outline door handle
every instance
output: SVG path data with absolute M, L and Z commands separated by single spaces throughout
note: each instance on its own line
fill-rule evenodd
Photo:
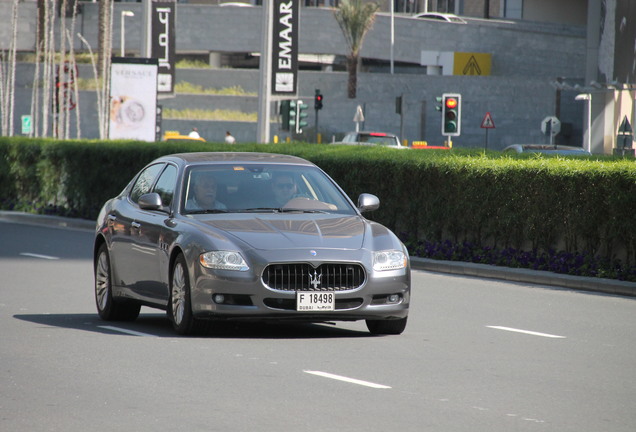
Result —
M 141 226 L 141 224 L 137 222 L 132 222 L 131 224 L 132 228 L 137 229 L 139 229 Z

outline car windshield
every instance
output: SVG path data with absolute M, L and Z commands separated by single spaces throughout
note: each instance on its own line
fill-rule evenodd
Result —
M 235 164 L 199 165 L 190 167 L 186 172 L 183 185 L 182 214 L 239 213 L 280 213 L 284 212 L 356 214 L 356 211 L 337 186 L 320 170 L 314 167 L 289 165 L 247 164 Z

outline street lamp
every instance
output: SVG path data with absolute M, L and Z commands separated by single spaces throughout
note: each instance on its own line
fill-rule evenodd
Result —
M 587 117 L 586 138 L 585 145 L 587 151 L 591 152 L 591 135 L 592 131 L 591 116 L 591 93 L 580 93 L 575 98 L 576 101 L 586 101 L 587 109 Z
M 133 17 L 134 13 L 132 11 L 124 10 L 125 11 L 121 11 L 121 35 L 120 39 L 121 43 L 121 57 L 125 57 L 125 17 Z

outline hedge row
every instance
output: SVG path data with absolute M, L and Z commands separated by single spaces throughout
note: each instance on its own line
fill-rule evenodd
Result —
M 242 144 L 234 146 L 210 143 L 160 143 L 77 141 L 56 141 L 48 139 L 0 138 L 0 208 L 65 215 L 93 219 L 104 201 L 117 194 L 144 165 L 160 155 L 190 151 L 256 151 L 292 154 L 311 160 L 332 176 L 354 200 L 362 192 L 375 193 L 382 202 L 381 209 L 369 216 L 397 232 L 414 247 L 426 244 L 472 244 L 481 249 L 541 251 L 555 250 L 584 254 L 605 260 L 620 260 L 627 268 L 636 264 L 636 167 L 632 160 L 612 159 L 570 159 L 540 156 L 522 158 L 505 156 L 500 153 L 410 150 L 399 151 L 384 148 L 309 144 Z

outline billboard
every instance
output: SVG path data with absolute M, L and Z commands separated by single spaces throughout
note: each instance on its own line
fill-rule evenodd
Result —
M 158 93 L 173 93 L 174 89 L 175 73 L 175 35 L 176 5 L 175 1 L 162 0 L 162 1 L 151 1 L 151 48 L 150 57 L 158 59 L 159 70 L 158 75 Z
M 158 59 L 131 58 L 113 57 L 111 65 L 109 125 L 109 139 L 132 139 L 146 141 L 155 141 L 156 135 L 157 84 L 158 66 Z
M 272 79 L 271 86 L 271 95 L 295 97 L 297 93 L 298 55 L 298 48 L 299 4 L 299 0 L 273 0 L 273 21 L 271 75 Z

